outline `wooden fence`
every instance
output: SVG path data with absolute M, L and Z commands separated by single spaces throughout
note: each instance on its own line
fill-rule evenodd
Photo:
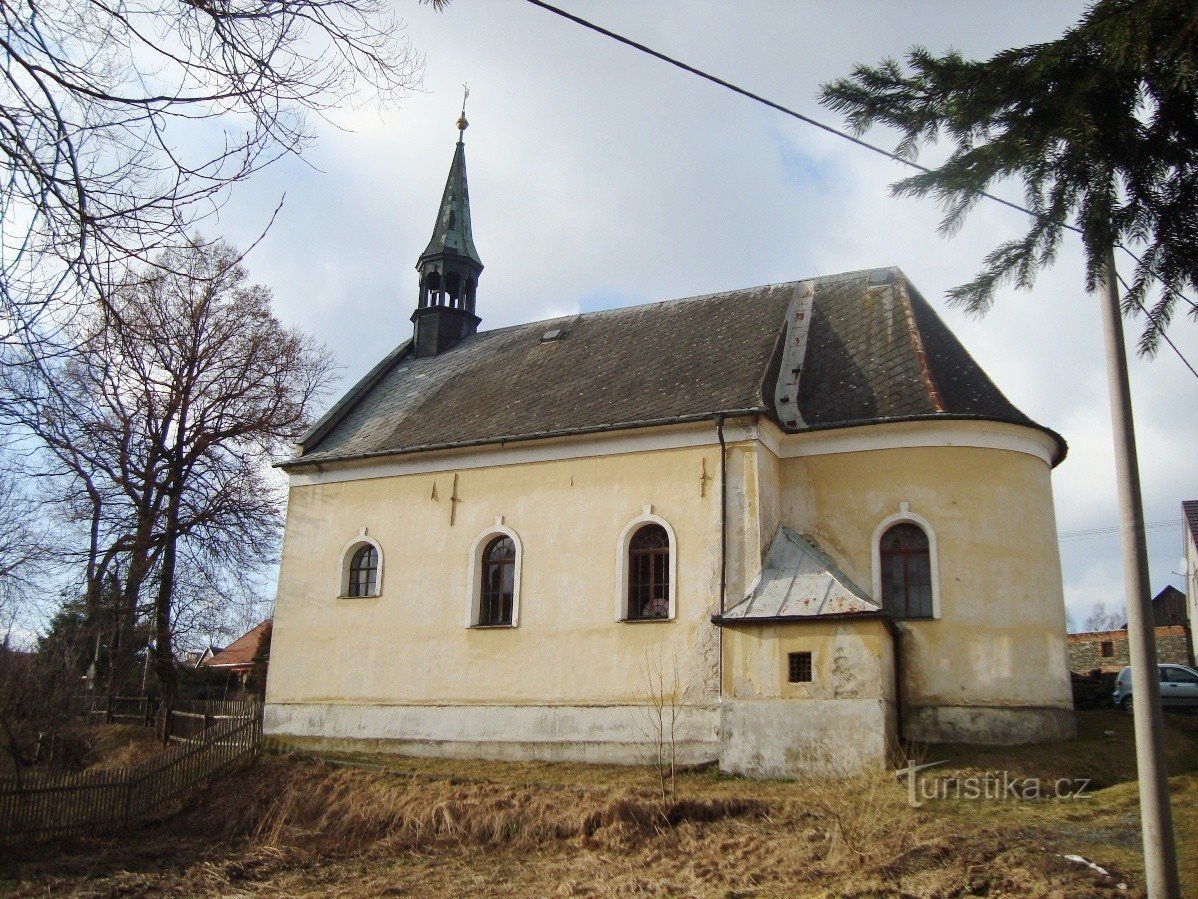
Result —
M 86 713 L 89 723 L 122 723 L 149 726 L 156 724 L 161 713 L 161 703 L 159 699 L 145 697 L 97 696 L 86 699 Z M 224 718 L 261 716 L 262 705 L 257 699 L 244 700 L 178 700 L 171 705 L 171 717 L 208 716 L 210 724 Z M 189 734 L 197 728 L 185 727 Z M 170 731 L 176 722 L 172 721 Z
M 159 699 L 144 697 L 97 696 L 89 698 L 87 713 L 89 723 L 117 723 L 150 725 L 154 723 L 159 711 L 160 704 Z
M 262 719 L 262 704 L 255 700 L 218 701 L 210 700 L 180 700 L 173 704 L 170 709 L 164 734 L 167 740 L 178 741 L 195 740 L 215 724 L 225 720 L 237 720 L 251 717 Z
M 38 774 L 0 780 L 0 841 L 8 842 L 61 834 L 107 832 L 164 816 L 176 810 L 180 801 L 209 779 L 251 760 L 259 752 L 262 719 L 256 716 L 221 719 L 196 738 L 170 748 L 151 761 L 138 766 L 76 775 Z

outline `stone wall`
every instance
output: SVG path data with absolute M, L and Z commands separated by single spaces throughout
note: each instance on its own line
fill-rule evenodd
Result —
M 1091 632 L 1068 635 L 1069 670 L 1082 674 L 1095 670 L 1106 672 L 1117 672 L 1130 663 L 1126 630 L 1104 632 Z M 1158 662 L 1192 665 L 1193 661 L 1190 652 L 1190 640 L 1185 627 L 1180 626 L 1155 628 Z M 1101 651 L 1103 642 L 1110 642 L 1112 654 L 1106 657 L 1102 656 Z

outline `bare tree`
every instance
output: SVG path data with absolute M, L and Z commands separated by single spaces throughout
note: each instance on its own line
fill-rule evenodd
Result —
M 663 647 L 660 643 L 655 649 L 647 651 L 642 669 L 645 704 L 642 710 L 644 729 L 652 744 L 655 753 L 653 763 L 659 781 L 660 801 L 663 807 L 677 798 L 677 733 L 682 712 L 682 699 L 683 689 L 676 651 L 672 650 L 667 664 Z
M 56 474 L 69 485 L 68 502 L 76 498 L 89 535 L 78 555 L 87 562 L 89 585 L 119 582 L 118 620 L 128 629 L 140 613 L 153 621 L 153 668 L 165 696 L 172 699 L 175 688 L 173 651 L 179 608 L 194 612 L 197 598 L 227 595 L 275 559 L 284 497 L 268 466 L 307 427 L 332 367 L 328 353 L 307 337 L 283 327 L 270 312 L 270 291 L 251 283 L 236 251 L 224 244 L 196 242 L 158 257 L 156 266 L 128 276 L 75 339 L 77 349 L 61 361 L 8 371 L 9 413 L 47 448 Z
M 0 348 L 38 347 L 65 336 L 73 312 L 100 297 L 135 263 L 165 264 L 158 251 L 185 244 L 186 233 L 219 208 L 229 186 L 285 154 L 299 154 L 312 136 L 308 118 L 369 95 L 387 103 L 418 84 L 422 64 L 384 0 L 13 0 L 0 4 L 0 166 L 4 167 L 0 190 Z
M 0 638 L 7 643 L 9 635 L 28 604 L 44 594 L 44 585 L 39 581 L 46 570 L 47 549 L 44 529 L 40 525 L 34 501 L 28 494 L 20 489 L 16 468 L 6 454 L 0 452 Z
M 1109 610 L 1103 601 L 1098 601 L 1091 608 L 1083 622 L 1083 628 L 1085 632 L 1093 632 L 1118 630 L 1126 626 L 1127 618 L 1126 613 L 1122 605 L 1117 606 Z

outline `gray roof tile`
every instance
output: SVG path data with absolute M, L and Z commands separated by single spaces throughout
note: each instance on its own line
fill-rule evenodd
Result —
M 303 454 L 286 465 L 621 428 L 671 421 L 699 420 L 719 413 L 758 412 L 785 426 L 772 404 L 787 309 L 798 281 L 671 301 L 584 314 L 481 332 L 438 356 L 416 359 L 402 345 L 346 395 L 302 440 Z M 799 390 L 799 408 L 805 425 L 816 428 L 944 416 L 988 419 L 1037 426 L 1006 399 L 897 268 L 816 278 L 814 305 Z M 560 339 L 542 343 L 541 336 L 552 328 L 564 331 Z

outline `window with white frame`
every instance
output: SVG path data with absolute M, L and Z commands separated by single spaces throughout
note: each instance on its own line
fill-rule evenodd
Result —
M 894 618 L 932 618 L 932 590 L 929 542 L 926 533 L 916 524 L 905 522 L 890 526 L 880 539 L 882 605 Z
M 353 597 L 362 597 L 375 595 L 377 587 L 378 559 L 378 553 L 374 546 L 366 544 L 355 551 L 350 563 L 349 580 L 347 595 Z
M 626 622 L 659 621 L 673 619 L 676 609 L 677 573 L 676 540 L 672 529 L 664 519 L 652 514 L 651 507 L 647 506 L 643 515 L 626 526 L 618 544 L 619 593 L 616 618 Z
M 343 549 L 341 557 L 338 596 L 350 598 L 377 597 L 382 593 L 383 556 L 381 548 L 377 541 L 366 535 L 364 528 L 362 532 Z
M 516 627 L 519 619 L 522 548 L 520 539 L 514 530 L 502 524 L 502 518 L 498 518 L 494 526 L 477 537 L 471 549 L 471 568 L 468 627 L 487 628 Z
M 904 502 L 900 506 L 900 512 L 882 521 L 875 530 L 872 549 L 874 597 L 893 618 L 903 620 L 940 618 L 938 563 L 935 535 L 928 521 L 910 511 L 909 504 Z
M 478 624 L 485 626 L 511 625 L 513 617 L 516 551 L 514 542 L 505 534 L 492 539 L 487 545 L 483 553 L 479 619 Z

